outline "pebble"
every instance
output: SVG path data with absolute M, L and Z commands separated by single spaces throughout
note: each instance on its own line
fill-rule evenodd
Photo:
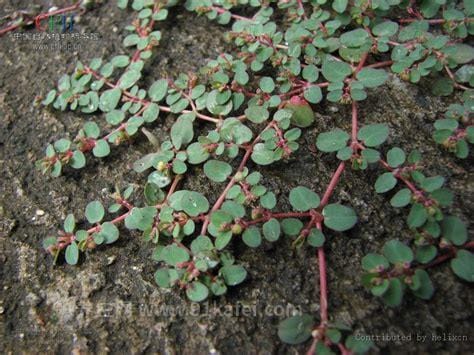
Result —
M 111 265 L 116 260 L 116 256 L 111 256 L 107 258 L 107 265 Z
M 46 212 L 40 209 L 37 209 L 35 213 L 37 216 L 43 216 L 45 213 Z
M 4 307 L 1 307 L 0 305 L 0 314 L 3 314 L 4 312 Z

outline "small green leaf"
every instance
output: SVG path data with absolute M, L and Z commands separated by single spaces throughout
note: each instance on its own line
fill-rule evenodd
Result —
M 268 165 L 274 162 L 274 160 L 275 160 L 273 151 L 271 151 L 265 148 L 265 144 L 261 143 L 257 143 L 254 147 L 251 157 L 251 158 L 256 164 L 261 165 Z
M 457 120 L 453 119 L 439 119 L 441 120 L 437 120 L 434 125 L 435 129 L 440 130 L 448 130 L 452 132 L 453 131 L 457 129 L 459 125 L 459 123 Z
M 350 65 L 346 63 L 341 61 L 331 60 L 324 60 L 322 67 L 322 74 L 328 81 L 333 82 L 339 82 L 344 80 L 348 76 L 352 74 L 352 70 Z
M 390 201 L 391 205 L 394 207 L 404 207 L 410 203 L 412 195 L 411 191 L 407 188 L 403 188 L 405 189 L 400 190 L 394 195 Z
M 260 81 L 260 88 L 263 92 L 268 93 L 272 93 L 275 88 L 275 84 L 272 78 L 270 77 L 263 77 Z
M 92 138 L 97 139 L 100 134 L 100 130 L 98 126 L 95 122 L 88 122 L 84 124 L 83 129 L 85 134 L 88 138 Z
M 445 48 L 448 53 L 448 58 L 453 60 L 456 64 L 465 64 L 470 62 L 474 60 L 474 48 L 471 46 L 467 44 L 461 43 L 456 43 L 458 44 L 451 45 Z
M 373 273 L 382 271 L 388 269 L 389 265 L 388 261 L 384 256 L 379 254 L 370 253 L 368 254 L 362 258 L 362 265 L 363 269 L 369 272 Z
M 253 226 L 248 228 L 243 232 L 242 239 L 246 245 L 252 248 L 256 248 L 256 247 L 260 246 L 262 240 L 261 235 L 259 229 Z
M 108 123 L 112 125 L 116 125 L 122 122 L 125 118 L 125 112 L 116 109 L 111 111 L 106 114 L 106 119 Z
M 363 29 L 359 28 L 354 30 L 343 33 L 340 38 L 340 42 L 343 46 L 351 48 L 356 48 L 362 46 L 369 38 L 369 33 Z
M 324 152 L 332 152 L 337 151 L 345 147 L 350 137 L 348 133 L 338 128 L 331 131 L 319 134 L 316 141 L 316 145 L 318 149 Z
M 459 218 L 455 216 L 449 216 L 444 218 L 441 224 L 442 233 L 443 237 L 450 241 L 455 245 L 460 246 L 467 242 L 468 236 L 467 229 L 463 222 Z
M 124 55 L 119 55 L 112 58 L 111 62 L 115 67 L 122 68 L 126 67 L 130 62 L 130 60 L 128 56 Z
M 144 231 L 151 227 L 152 224 L 157 213 L 157 209 L 154 207 L 148 206 L 150 207 L 146 207 L 140 208 L 134 207 L 126 218 L 125 223 L 126 228 L 131 230 L 136 229 L 140 229 L 138 230 Z
M 325 241 L 325 237 L 323 233 L 318 229 L 313 227 L 310 231 L 309 235 L 307 237 L 307 241 L 310 246 L 318 248 L 323 246 L 323 245 Z
M 76 265 L 78 261 L 79 257 L 79 250 L 76 242 L 72 241 L 67 247 L 65 252 L 65 256 L 66 262 L 70 265 Z
M 171 179 L 170 175 L 167 170 L 162 171 L 156 170 L 158 171 L 153 171 L 148 177 L 147 181 L 156 185 L 160 188 L 163 188 L 167 186 L 171 183 Z
M 316 66 L 312 64 L 311 64 L 304 67 L 302 73 L 303 79 L 311 83 L 316 81 L 317 80 L 319 76 L 319 72 Z
M 363 150 L 361 154 L 363 158 L 367 160 L 368 163 L 375 163 L 379 161 L 380 159 L 380 152 L 374 149 L 368 148 L 367 148 Z
M 172 194 L 168 200 L 170 206 L 174 209 L 178 211 L 183 211 L 189 215 L 195 217 L 202 213 L 206 213 L 209 209 L 209 203 L 205 196 L 198 192 L 185 190 L 181 190 Z
M 232 172 L 232 168 L 230 164 L 221 161 L 215 160 L 208 160 L 204 165 L 203 169 L 206 176 L 211 180 L 215 182 L 224 182 L 229 176 Z
M 395 187 L 397 183 L 397 180 L 391 172 L 387 172 L 379 176 L 376 181 L 375 185 L 375 189 L 377 193 L 384 193 L 389 191 Z
M 332 7 L 336 12 L 341 14 L 342 13 L 346 10 L 348 4 L 348 0 L 335 0 L 333 1 L 332 2 Z
M 304 98 L 309 102 L 315 104 L 319 103 L 322 100 L 323 96 L 321 89 L 319 86 L 311 86 L 305 90 L 304 93 Z
M 109 222 L 104 222 L 101 226 L 100 234 L 103 236 L 106 244 L 109 244 L 113 243 L 118 239 L 119 235 L 119 231 L 118 229 L 113 223 Z
M 64 138 L 59 140 L 54 143 L 54 147 L 56 150 L 57 151 L 61 153 L 64 153 L 70 149 L 71 143 L 68 139 L 64 139 Z
M 303 223 L 300 219 L 294 218 L 287 218 L 282 220 L 281 225 L 284 234 L 293 237 L 299 235 L 299 234 L 303 227 Z
M 256 123 L 261 123 L 265 121 L 269 118 L 269 113 L 267 109 L 265 108 L 266 107 L 253 105 L 254 106 L 249 106 L 245 111 L 246 116 L 251 122 Z
M 139 80 L 141 76 L 141 72 L 137 70 L 132 69 L 125 72 L 121 77 L 119 81 L 119 87 L 122 89 L 127 89 L 131 87 Z
M 182 263 L 188 261 L 190 257 L 188 252 L 183 248 L 182 248 L 175 244 L 171 244 L 171 245 L 166 246 L 163 251 L 164 260 L 167 264 L 171 266 L 175 266 L 179 263 Z
M 191 249 L 194 254 L 198 254 L 199 253 L 213 250 L 214 247 L 210 238 L 206 236 L 200 235 L 196 239 L 195 238 L 191 244 Z
M 398 24 L 395 22 L 390 21 L 387 21 L 380 23 L 373 27 L 372 32 L 375 36 L 388 36 L 386 37 L 392 36 L 398 32 Z
M 94 145 L 93 152 L 94 156 L 99 157 L 99 158 L 104 157 L 110 154 L 110 147 L 108 143 L 104 139 L 100 139 L 95 142 L 95 147 Z
M 166 95 L 168 88 L 168 80 L 164 79 L 161 79 L 153 83 L 148 92 L 148 95 L 152 101 L 158 102 L 162 100 Z
M 299 186 L 291 190 L 289 195 L 289 199 L 290 203 L 295 210 L 304 212 L 314 208 L 318 207 L 320 203 L 320 198 L 316 193 L 309 189 L 303 186 Z
M 209 158 L 210 154 L 209 153 L 199 142 L 196 142 L 189 145 L 186 150 L 188 157 L 188 159 L 189 163 L 194 164 L 199 164 L 205 161 Z
M 53 168 L 51 170 L 51 176 L 53 177 L 57 177 L 61 175 L 62 167 L 62 165 L 60 161 L 58 160 L 53 166 Z
M 53 103 L 56 98 L 56 90 L 53 89 L 48 93 L 46 97 L 42 102 L 43 105 L 46 106 L 51 105 L 49 104 Z
M 44 239 L 42 243 L 42 247 L 46 250 L 52 246 L 56 245 L 57 243 L 57 237 L 48 237 Z
M 387 162 L 392 168 L 396 168 L 403 164 L 405 162 L 406 156 L 405 152 L 401 149 L 397 147 L 394 147 L 387 152 Z
M 415 257 L 417 261 L 423 264 L 424 264 L 428 263 L 434 259 L 437 254 L 437 249 L 435 246 L 431 245 L 426 245 L 428 246 L 421 246 L 417 248 Z
M 428 217 L 428 214 L 425 208 L 422 204 L 418 203 L 414 203 L 411 208 L 410 212 L 407 218 L 407 223 L 409 227 L 413 229 L 416 228 L 421 227 L 426 221 Z
M 462 279 L 469 282 L 474 282 L 474 254 L 466 250 L 459 250 L 457 253 L 456 258 L 451 261 L 451 268 L 456 275 Z
M 281 233 L 281 229 L 280 224 L 274 217 L 263 224 L 262 229 L 264 238 L 269 241 L 272 242 L 277 241 L 279 238 Z
M 220 233 L 216 238 L 215 242 L 215 246 L 217 249 L 218 250 L 223 250 L 229 243 L 232 238 L 232 233 L 230 232 L 228 233 Z
M 194 302 L 200 302 L 204 300 L 208 297 L 209 291 L 207 287 L 203 284 L 201 282 L 195 281 L 194 282 L 190 284 L 186 290 L 186 294 L 189 299 Z
M 226 284 L 230 286 L 234 286 L 244 281 L 247 276 L 247 272 L 244 267 L 243 267 L 239 265 L 228 265 L 223 267 L 219 270 L 220 274 L 222 274 Z
M 117 6 L 121 9 L 125 9 L 126 8 L 128 4 L 128 0 L 118 0 L 117 2 Z
M 388 290 L 390 283 L 388 279 L 384 279 L 380 284 L 372 286 L 371 288 L 371 292 L 374 296 L 379 297 L 381 296 Z
M 322 212 L 324 219 L 324 223 L 327 227 L 332 229 L 336 231 L 343 231 L 347 230 L 351 228 L 355 225 L 357 221 L 357 217 L 353 209 L 339 204 L 329 204 L 324 208 Z
M 431 298 L 434 292 L 434 288 L 432 283 L 428 274 L 425 270 L 419 269 L 418 268 L 415 272 L 415 276 L 419 279 L 420 285 L 416 290 L 412 290 L 413 293 L 418 297 L 422 299 L 427 300 Z
M 84 155 L 81 151 L 77 150 L 75 151 L 74 151 L 73 155 L 70 161 L 70 163 L 71 167 L 75 169 L 79 169 L 85 166 L 86 164 L 86 160 Z
M 443 77 L 438 79 L 437 79 L 432 86 L 432 93 L 437 96 L 447 96 L 451 94 L 454 90 L 454 86 L 453 81 L 447 78 Z
M 399 306 L 401 303 L 403 295 L 403 290 L 401 281 L 397 278 L 394 278 L 390 279 L 390 284 L 388 290 L 384 293 L 382 297 L 386 305 L 393 307 Z
M 120 89 L 116 88 L 112 89 L 110 89 L 103 92 L 100 97 L 99 102 L 99 108 L 104 112 L 109 112 L 115 109 L 117 106 L 120 100 L 122 93 Z
M 75 219 L 73 214 L 68 214 L 68 215 L 64 221 L 64 225 L 63 225 L 65 233 L 73 233 L 75 228 Z
M 154 275 L 155 281 L 157 285 L 163 288 L 168 288 L 171 286 L 170 281 L 169 269 L 167 268 L 161 268 L 156 271 Z
M 384 142 L 387 138 L 389 133 L 389 127 L 385 124 L 373 124 L 367 125 L 362 127 L 359 131 L 357 136 L 359 140 L 362 140 L 365 145 L 369 147 L 373 147 L 378 146 Z
M 274 193 L 272 192 L 268 192 L 266 193 L 260 197 L 260 204 L 263 208 L 272 210 L 276 205 L 277 201 Z
M 422 189 L 428 192 L 432 192 L 442 187 L 444 183 L 445 179 L 441 176 L 433 176 L 435 177 L 430 177 L 423 180 L 420 185 Z
M 308 315 L 297 315 L 286 319 L 279 324 L 278 329 L 278 335 L 280 339 L 284 342 L 288 344 L 299 344 L 304 342 L 310 338 L 313 330 L 314 324 L 313 318 Z
M 332 328 L 328 328 L 326 331 L 326 335 L 332 343 L 337 344 L 341 341 L 342 334 L 341 333 L 339 330 L 340 329 Z
M 100 222 L 103 218 L 105 214 L 105 211 L 103 205 L 98 201 L 92 201 L 86 206 L 85 215 L 88 221 L 92 224 Z
M 191 142 L 194 136 L 193 123 L 194 118 L 194 114 L 190 115 L 181 115 L 172 126 L 170 136 L 171 136 L 171 140 L 176 149 L 180 149 L 183 146 L 185 146 Z
M 365 87 L 370 88 L 374 88 L 379 86 L 385 83 L 388 77 L 388 75 L 385 70 L 368 68 L 364 68 L 359 72 L 357 73 L 356 77 L 359 82 Z
M 291 118 L 291 123 L 296 126 L 302 128 L 309 127 L 314 122 L 315 118 L 314 112 L 309 104 L 304 100 L 302 100 L 297 97 L 297 100 L 292 100 L 284 107 L 292 113 Z M 286 110 L 281 110 L 278 112 L 285 111 Z M 275 120 L 277 116 L 275 113 Z
M 159 106 L 155 103 L 151 103 L 153 104 L 149 104 L 143 113 L 143 117 L 144 121 L 148 123 L 153 122 L 157 119 L 160 111 Z
M 409 247 L 397 240 L 391 240 L 384 244 L 383 250 L 383 254 L 392 264 L 401 263 L 412 263 L 414 256 L 412 251 Z
M 353 154 L 353 151 L 351 147 L 347 146 L 346 146 L 341 149 L 338 150 L 336 156 L 339 160 L 345 161 L 351 158 Z M 364 151 L 366 151 L 365 149 Z

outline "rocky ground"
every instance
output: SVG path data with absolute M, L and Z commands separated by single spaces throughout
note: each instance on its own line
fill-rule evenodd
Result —
M 0 38 L 0 311 L 0 353 L 7 353 L 192 353 L 302 353 L 307 345 L 290 347 L 279 342 L 275 329 L 279 321 L 298 309 L 318 315 L 317 265 L 313 249 L 293 251 L 287 239 L 252 250 L 236 244 L 233 250 L 250 272 L 248 280 L 225 296 L 200 306 L 192 305 L 178 291 L 157 289 L 152 275 L 157 266 L 150 258 L 152 248 L 136 235 L 124 231 L 118 243 L 88 254 L 77 267 L 63 265 L 53 266 L 51 257 L 41 249 L 41 240 L 57 230 L 67 213 L 81 211 L 92 199 L 106 199 L 116 184 L 141 183 L 145 177 L 130 170 L 131 164 L 152 148 L 146 140 L 139 136 L 131 146 L 116 148 L 108 160 L 94 162 L 82 171 L 69 171 L 57 179 L 43 176 L 34 169 L 34 161 L 41 157 L 47 143 L 65 136 L 72 138 L 88 117 L 82 114 L 57 112 L 33 105 L 35 95 L 47 93 L 62 74 L 71 70 L 78 59 L 86 61 L 98 56 L 108 57 L 122 52 L 123 27 L 131 21 L 132 15 L 117 8 L 112 0 L 83 15 L 77 25 L 80 31 L 99 33 L 99 41 L 84 41 L 73 51 L 35 50 L 33 41 L 19 41 L 8 35 Z M 360 260 L 366 253 L 379 250 L 387 239 L 409 237 L 404 221 L 407 211 L 391 208 L 386 197 L 376 195 L 372 186 L 377 176 L 375 171 L 356 172 L 346 171 L 333 198 L 353 206 L 361 219 L 357 227 L 345 234 L 330 233 L 327 245 L 329 289 L 329 308 L 331 319 L 346 322 L 359 332 L 393 338 L 377 341 L 374 352 L 393 353 L 472 353 L 474 334 L 472 326 L 474 302 L 471 286 L 456 279 L 445 264 L 430 272 L 437 291 L 430 303 L 407 296 L 401 308 L 387 309 L 360 285 Z M 438 148 L 431 139 L 432 125 L 454 98 L 441 99 L 430 96 L 428 82 L 421 86 L 412 86 L 392 77 L 387 85 L 369 94 L 369 99 L 361 105 L 361 122 L 387 122 L 391 128 L 390 144 L 422 150 L 428 173 L 443 175 L 457 196 L 453 211 L 467 222 L 474 213 L 474 177 L 471 159 L 460 161 Z M 183 71 L 193 71 L 226 48 L 220 26 L 176 8 L 162 27 L 163 40 L 147 70 L 147 82 Z M 293 186 L 304 185 L 322 193 L 337 163 L 327 155 L 314 154 L 310 149 L 318 132 L 335 127 L 349 128 L 349 111 L 345 107 L 325 104 L 318 108 L 318 121 L 301 139 L 302 149 L 290 161 L 262 170 L 266 184 L 284 197 Z M 198 169 L 184 184 L 215 197 L 216 193 Z M 0 18 L 14 10 L 31 8 L 28 1 L 0 0 Z M 166 137 L 174 117 L 164 117 L 163 121 L 149 129 L 159 136 Z M 445 334 L 467 337 L 467 341 L 431 341 L 432 336 Z M 416 338 L 417 334 L 427 336 L 425 341 Z M 404 335 L 412 339 L 392 339 Z M 288 208 L 282 198 L 281 209 Z M 49 1 L 38 2 L 46 7 Z

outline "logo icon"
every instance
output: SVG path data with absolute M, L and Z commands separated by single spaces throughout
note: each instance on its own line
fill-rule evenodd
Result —
M 35 25 L 36 29 L 43 31 L 47 31 L 51 33 L 56 32 L 66 33 L 67 32 L 73 32 L 74 26 L 74 22 L 75 14 L 65 15 L 66 14 L 60 15 L 52 15 L 45 14 L 35 17 Z M 42 26 L 41 21 L 48 18 L 48 26 Z

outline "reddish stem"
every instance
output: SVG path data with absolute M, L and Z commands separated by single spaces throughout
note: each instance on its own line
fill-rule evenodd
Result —
M 125 213 L 117 217 L 111 221 L 110 222 L 110 223 L 115 224 L 120 222 L 126 218 L 130 213 L 130 210 Z M 101 227 L 100 225 L 93 227 L 88 230 L 87 231 L 87 232 L 89 235 L 97 232 L 100 231 Z
M 352 144 L 353 146 L 357 144 L 358 142 L 357 136 L 358 130 L 358 114 L 357 103 L 358 102 L 354 101 L 352 103 L 352 129 L 351 136 Z
M 387 60 L 389 61 L 385 61 L 372 64 L 365 66 L 367 68 L 380 68 L 390 66 L 394 63 L 393 62 L 392 60 Z
M 20 22 L 7 26 L 7 27 L 0 30 L 0 36 L 1 36 L 22 26 L 23 24 L 24 23 Z
M 449 20 L 441 19 L 428 19 L 430 20 L 424 19 L 424 21 L 429 22 L 427 23 L 435 25 L 438 24 L 443 24 Z M 418 18 L 407 18 L 405 19 L 399 19 L 398 22 L 401 23 L 410 23 L 418 21 L 420 21 L 420 19 Z M 462 21 L 466 22 L 470 22 L 474 21 L 474 18 L 467 18 Z
M 173 180 L 172 185 L 171 185 L 166 198 L 164 202 L 166 202 L 169 198 L 174 192 L 175 191 L 177 186 L 179 182 L 182 178 L 184 176 L 180 175 L 176 175 Z
M 330 197 L 332 194 L 335 188 L 336 187 L 341 175 L 345 168 L 345 163 L 341 162 L 338 167 L 334 173 L 328 186 L 325 192 L 321 201 L 320 208 L 324 207 L 328 202 Z
M 211 6 L 207 8 L 215 11 L 220 14 L 222 14 L 228 12 L 228 10 L 215 6 Z M 247 21 L 255 21 L 251 18 L 249 18 L 233 14 L 232 12 L 231 15 L 231 16 L 233 19 Z
M 241 220 L 240 223 L 244 226 L 254 225 L 256 224 L 263 223 L 273 218 L 277 219 L 292 218 L 299 218 L 312 217 L 314 213 L 314 212 L 309 211 L 307 212 L 289 212 L 271 213 L 267 213 L 263 216 L 265 217 L 260 218 L 250 221 Z

